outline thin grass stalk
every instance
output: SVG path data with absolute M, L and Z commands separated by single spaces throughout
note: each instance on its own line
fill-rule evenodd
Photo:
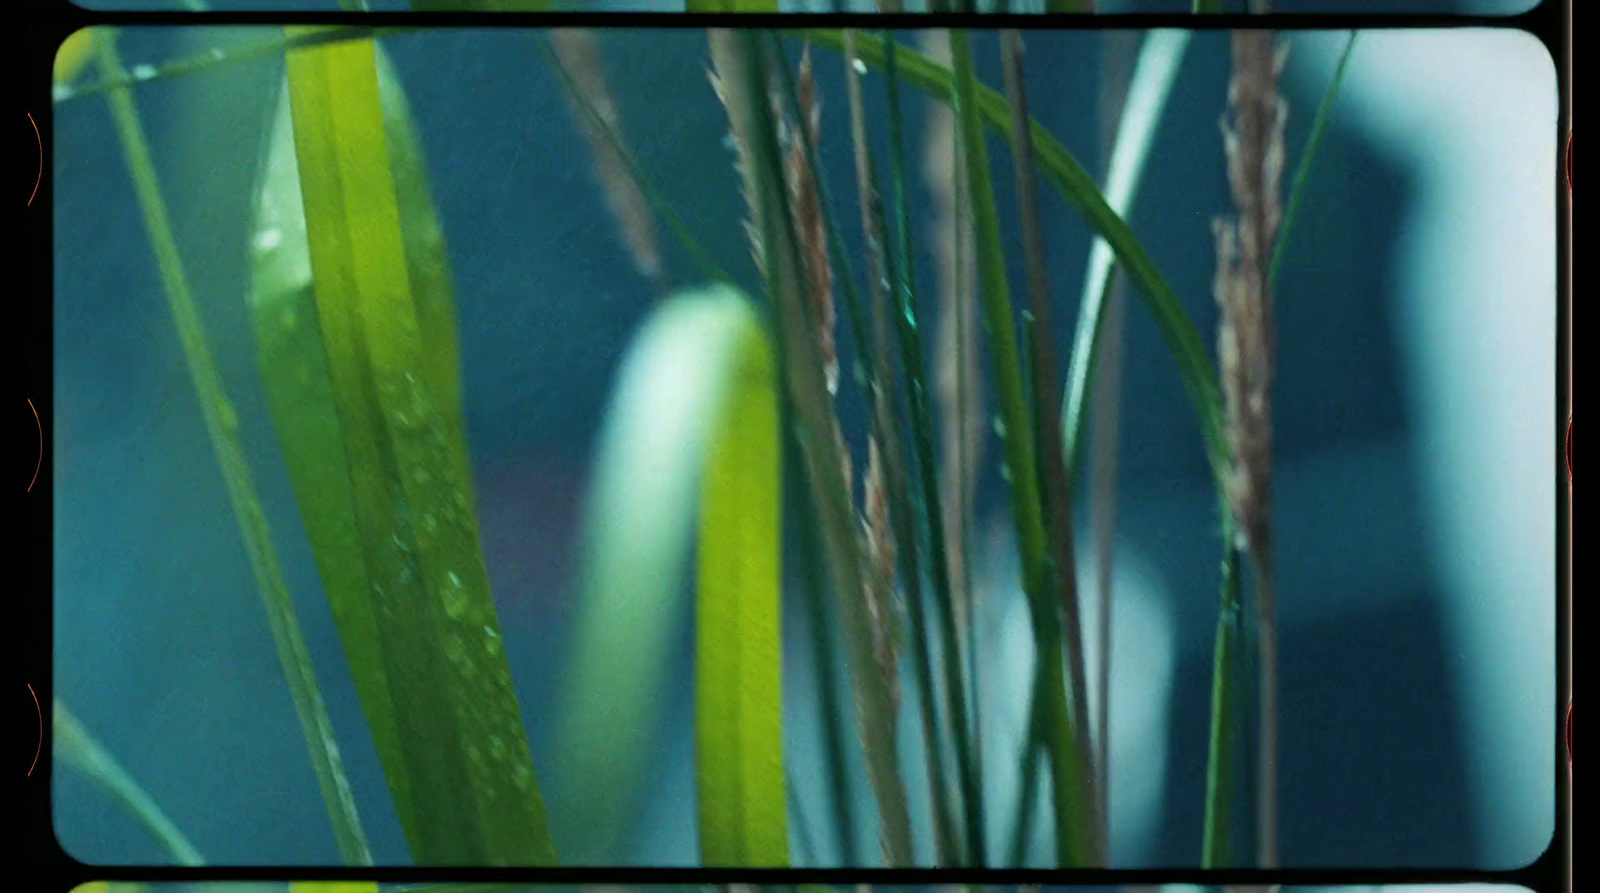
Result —
M 873 427 L 871 436 L 877 444 L 885 467 L 888 504 L 913 631 L 913 664 L 929 766 L 930 794 L 935 816 L 936 864 L 948 864 L 954 839 L 943 767 L 938 715 L 927 639 L 912 498 L 908 491 L 900 442 L 897 388 L 888 345 L 882 227 L 883 223 L 870 150 L 865 138 L 865 122 L 858 74 L 848 59 L 850 36 L 847 31 L 847 78 L 853 145 L 856 159 L 864 231 L 868 233 L 869 285 L 873 298 L 871 336 L 862 315 L 852 276 L 843 259 L 845 254 L 825 179 L 819 176 L 814 144 L 805 143 L 808 165 L 818 193 L 834 259 L 842 267 L 836 277 L 843 287 L 856 346 L 869 375 L 861 380 Z M 801 118 L 800 103 L 780 40 L 774 35 L 770 46 L 782 64 L 778 65 L 791 115 Z
M 205 865 L 202 854 L 161 809 L 150 795 L 132 778 L 104 745 L 94 737 L 57 697 L 53 703 L 52 717 L 53 753 L 59 765 L 72 767 L 111 796 L 161 847 L 176 864 L 186 866 Z
M 1090 807 L 1085 787 L 1087 764 L 1077 745 L 1072 718 L 1068 712 L 1058 606 L 1048 598 L 1047 544 L 1037 484 L 1037 459 L 1024 396 L 995 198 L 990 180 L 969 41 L 965 32 L 953 30 L 950 36 L 957 117 L 964 145 L 972 198 L 985 317 L 1002 419 L 999 429 L 1012 491 L 1012 504 L 1024 581 L 1037 636 L 1039 671 L 1046 675 L 1046 694 L 1058 860 L 1064 865 L 1081 866 L 1093 861 Z
M 912 858 L 909 818 L 903 780 L 898 767 L 890 693 L 873 670 L 874 662 L 861 563 L 862 553 L 858 527 L 853 523 L 840 443 L 833 432 L 832 408 L 815 339 L 807 334 L 815 331 L 787 197 L 769 95 L 771 80 L 760 33 L 711 31 L 711 39 L 736 137 L 746 149 L 748 192 L 763 248 L 767 286 L 776 309 L 785 376 L 794 402 L 801 449 L 822 523 L 827 554 L 844 615 L 857 708 L 869 774 L 879 806 L 881 841 L 888 866 L 910 865 Z
M 825 252 L 830 266 L 829 275 L 844 293 L 847 320 L 851 335 L 867 366 L 873 366 L 873 344 L 868 338 L 868 327 L 842 237 L 836 223 L 837 219 L 827 179 L 820 174 L 821 168 L 814 140 L 805 140 L 800 144 L 810 186 L 820 199 L 819 211 L 827 239 Z M 769 44 L 776 60 L 783 101 L 792 120 L 805 120 L 800 93 L 781 39 L 777 34 L 771 34 Z M 870 401 L 873 393 L 859 375 L 852 375 L 862 385 L 863 396 Z M 803 64 L 809 66 L 809 45 L 805 45 Z
M 1029 304 L 1033 320 L 1031 328 L 1033 401 L 1043 439 L 1039 441 L 1039 471 L 1045 505 L 1051 576 L 1061 610 L 1077 750 L 1084 762 L 1086 795 L 1090 802 L 1093 852 L 1096 864 L 1106 864 L 1106 817 L 1100 812 L 1094 754 L 1091 744 L 1086 675 L 1071 516 L 1072 500 L 1063 460 L 1059 402 L 1049 398 L 1056 388 L 1057 367 L 1052 334 L 1050 300 L 1033 167 L 1033 158 L 1023 66 L 1023 44 L 1020 32 L 1008 29 L 1000 33 L 1006 91 L 1010 102 L 1012 131 L 1017 149 L 1013 154 L 1028 275 Z
M 1230 816 L 1234 783 L 1234 755 L 1242 711 L 1238 703 L 1240 688 L 1237 684 L 1237 671 L 1241 655 L 1240 552 L 1233 540 L 1231 515 L 1225 513 L 1223 517 L 1224 541 L 1220 606 L 1215 635 L 1208 738 L 1208 747 L 1201 866 L 1206 869 L 1228 867 L 1233 843 Z
M 1289 198 L 1274 245 L 1268 276 L 1269 283 L 1275 287 L 1293 223 L 1300 208 L 1312 164 L 1321 143 L 1360 32 L 1351 31 L 1338 62 L 1332 79 L 1319 104 L 1308 139 L 1294 177 Z
M 1090 415 L 1094 433 L 1089 450 L 1090 547 L 1095 568 L 1094 587 L 1098 608 L 1097 630 L 1098 658 L 1094 675 L 1098 707 L 1094 735 L 1098 774 L 1096 788 L 1100 798 L 1097 807 L 1106 820 L 1109 838 L 1110 767 L 1110 685 L 1114 582 L 1117 455 L 1120 436 L 1121 371 L 1124 321 L 1124 278 L 1114 270 L 1106 291 L 1101 350 L 1091 372 Z M 1138 36 L 1112 32 L 1102 35 L 1101 45 L 1099 105 L 1101 155 L 1107 162 L 1107 175 L 1116 144 L 1139 41 Z
M 933 247 L 938 262 L 939 322 L 936 338 L 938 361 L 935 384 L 943 427 L 942 504 L 956 628 L 967 652 L 966 668 L 972 709 L 973 757 L 978 778 L 983 779 L 983 722 L 980 650 L 978 646 L 977 595 L 972 586 L 969 553 L 977 471 L 981 461 L 984 416 L 976 338 L 976 288 L 973 237 L 963 160 L 952 111 L 947 104 L 929 99 L 924 139 L 924 178 L 936 201 Z M 929 57 L 948 63 L 949 46 L 947 33 L 941 29 L 920 32 L 923 50 Z
M 790 420 L 792 413 L 789 399 L 780 400 L 781 423 L 785 436 L 784 468 L 799 481 L 785 482 L 786 490 L 794 494 L 797 519 L 796 531 L 803 601 L 809 625 L 812 659 L 818 674 L 817 687 L 823 726 L 824 764 L 842 866 L 858 865 L 854 798 L 844 750 L 843 710 L 839 701 L 839 684 L 831 621 L 822 581 L 817 578 L 819 568 L 823 567 L 823 555 L 815 534 L 821 523 L 809 487 L 803 485 L 802 454 Z M 799 798 L 791 796 L 791 803 L 798 807 Z
M 133 184 L 204 421 L 228 493 L 269 623 L 323 798 L 344 862 L 353 865 L 372 865 L 371 856 L 317 682 L 314 669 L 272 541 L 239 434 L 239 420 L 204 335 L 203 326 L 173 233 L 148 143 L 129 88 L 110 90 L 107 99 Z M 126 77 L 116 46 L 114 32 L 108 32 L 96 43 L 101 74 L 108 82 Z
M 1257 867 L 1271 868 L 1277 865 L 1277 670 L 1274 571 L 1270 523 L 1271 405 L 1275 336 L 1269 266 L 1282 218 L 1280 190 L 1284 158 L 1284 125 L 1288 111 L 1276 87 L 1285 57 L 1271 31 L 1236 31 L 1232 33 L 1233 73 L 1228 95 L 1233 118 L 1223 123 L 1230 186 L 1238 213 L 1237 221 L 1216 221 L 1218 264 L 1216 295 L 1220 310 L 1218 341 L 1219 368 L 1226 409 L 1226 432 L 1232 464 L 1226 491 L 1237 526 L 1237 545 L 1250 557 L 1254 572 L 1258 654 L 1258 744 L 1256 756 Z
M 1173 290 L 1121 216 L 1109 203 L 1091 176 L 1050 132 L 1035 120 L 1029 125 L 1040 172 L 1065 200 L 1078 209 L 1093 232 L 1106 240 L 1113 256 L 1127 274 L 1159 327 L 1194 409 L 1208 461 L 1220 496 L 1227 467 L 1227 452 L 1222 433 L 1221 399 L 1215 372 L 1208 351 Z M 900 80 L 947 101 L 954 101 L 956 79 L 952 71 L 909 49 L 896 46 Z M 983 123 L 1010 142 L 1009 112 L 1003 95 L 980 83 L 974 87 L 977 111 Z M 858 59 L 870 66 L 886 67 L 887 41 L 870 35 L 857 35 Z M 798 29 L 804 39 L 838 48 L 842 40 L 837 32 L 824 29 Z
M 1036 672 L 1030 690 L 1028 720 L 1023 737 L 1017 817 L 1013 827 L 1011 850 L 1007 866 L 1023 867 L 1028 845 L 1031 841 L 1036 808 L 1040 766 L 1046 754 L 1045 725 L 1044 719 L 1046 691 L 1044 674 Z
M 925 612 L 914 517 L 916 512 L 903 463 L 904 448 L 900 439 L 895 368 L 890 361 L 887 239 L 875 168 L 867 136 L 859 73 L 855 68 L 854 31 L 844 32 L 847 87 L 860 209 L 867 246 L 869 281 L 872 303 L 872 337 L 864 346 L 870 351 L 871 381 L 867 394 L 874 421 L 874 433 L 882 439 L 887 462 L 893 523 L 902 546 L 902 574 L 911 629 L 913 655 L 934 825 L 935 865 L 947 865 L 960 860 L 945 771 L 943 737 Z
M 817 316 L 817 344 L 823 360 L 826 384 L 831 397 L 837 393 L 838 363 L 834 334 L 832 290 L 833 274 L 827 248 L 830 236 L 838 244 L 838 233 L 824 209 L 825 185 L 816 161 L 820 119 L 807 46 L 801 60 L 799 90 L 795 86 L 780 38 L 768 33 L 768 44 L 789 104 L 789 187 L 793 223 L 803 252 L 805 277 L 812 296 L 810 307 Z M 882 445 L 893 429 L 878 408 L 888 406 L 873 386 L 881 387 L 881 379 L 864 389 L 875 424 L 869 434 L 868 460 L 863 482 L 861 522 L 865 548 L 863 571 L 868 621 L 876 669 L 888 694 L 897 730 L 900 696 L 898 609 L 894 599 L 896 541 L 911 539 L 903 533 L 898 538 L 891 522 L 889 488 L 885 481 L 885 452 Z M 845 270 L 845 280 L 858 345 L 870 364 L 881 351 L 864 336 L 859 304 Z M 894 510 L 904 522 L 904 498 L 894 500 Z M 925 651 L 919 661 L 919 677 L 928 665 Z M 835 420 L 835 440 L 844 444 Z M 920 622 L 919 603 L 913 605 L 913 614 Z M 915 575 L 914 559 L 908 573 Z
M 1225 548 L 1222 608 L 1218 623 L 1214 678 L 1205 829 L 1202 861 L 1205 868 L 1225 865 L 1231 841 L 1227 840 L 1229 773 L 1234 748 L 1231 729 L 1240 721 L 1232 719 L 1234 692 L 1241 687 L 1237 680 L 1248 661 L 1239 652 L 1243 649 L 1242 606 L 1240 602 L 1240 547 L 1232 533 L 1232 510 L 1223 513 Z M 1268 276 L 1269 291 L 1274 285 L 1291 224 L 1297 213 L 1301 195 L 1359 33 L 1352 32 L 1323 98 L 1295 176 L 1293 190 L 1275 241 Z
M 916 291 L 906 194 L 907 176 L 894 44 L 885 34 L 885 72 L 888 90 L 892 185 L 896 228 L 896 250 L 889 254 L 889 279 L 899 302 L 896 325 L 902 360 L 909 385 L 909 398 L 928 540 L 932 551 L 938 627 L 941 640 L 946 698 L 949 702 L 957 769 L 961 787 L 968 861 L 979 868 L 985 864 L 984 813 L 981 784 L 972 755 L 972 728 L 968 720 L 960 645 L 956 631 L 943 527 L 938 507 L 941 503 L 932 443 L 932 425 L 925 383 L 927 374 L 916 324 Z

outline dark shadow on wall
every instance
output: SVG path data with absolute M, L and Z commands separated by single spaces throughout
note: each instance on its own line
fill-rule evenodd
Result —
M 1472 865 L 1480 861 L 1457 722 L 1461 710 L 1442 648 L 1437 595 L 1418 593 L 1381 609 L 1327 621 L 1305 631 L 1281 660 L 1281 862 L 1290 867 L 1354 866 L 1431 867 Z M 1210 708 L 1211 651 L 1185 654 L 1177 668 L 1166 780 L 1167 810 L 1151 863 L 1164 866 L 1193 865 L 1201 849 L 1202 806 L 1205 794 L 1205 740 Z

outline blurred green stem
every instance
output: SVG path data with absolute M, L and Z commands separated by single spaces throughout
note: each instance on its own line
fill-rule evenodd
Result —
M 62 765 L 71 766 L 115 799 L 161 846 L 173 861 L 183 866 L 199 866 L 205 864 L 202 855 L 159 807 L 146 791 L 133 780 L 111 754 L 57 698 L 54 702 L 52 722 L 53 752 Z
M 221 471 L 264 606 L 316 774 L 344 860 L 350 865 L 371 865 L 371 857 L 294 607 L 280 568 L 239 435 L 239 419 L 226 394 L 224 384 L 205 339 L 203 328 L 162 197 L 150 149 L 129 88 L 123 87 L 106 94 L 131 177 L 203 417 Z M 109 32 L 97 44 L 102 76 L 109 81 L 127 76 L 115 47 L 115 32 Z

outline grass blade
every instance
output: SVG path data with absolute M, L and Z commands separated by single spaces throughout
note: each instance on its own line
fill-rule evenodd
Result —
M 696 703 L 701 859 L 707 865 L 787 867 L 786 789 L 783 769 L 780 631 L 781 477 L 775 369 L 765 331 L 745 298 L 724 290 L 706 295 L 707 313 L 720 312 L 732 318 L 725 328 L 707 320 L 682 336 L 709 373 L 727 378 L 721 404 L 713 407 L 714 425 L 705 466 L 698 551 Z M 719 333 L 733 344 L 709 343 Z
M 867 133 L 859 70 L 854 66 L 853 31 L 846 31 L 844 55 L 853 148 L 861 222 L 866 235 L 870 289 L 872 300 L 872 335 L 857 338 L 872 381 L 865 391 L 873 422 L 873 434 L 881 440 L 886 464 L 891 515 L 901 559 L 900 572 L 910 624 L 913 665 L 933 818 L 934 864 L 943 866 L 958 860 L 949 795 L 944 770 L 942 734 L 924 606 L 914 501 L 904 465 L 895 369 L 890 360 L 889 333 L 890 300 L 887 289 L 895 263 L 889 253 L 888 240 L 874 161 Z
M 1201 868 L 1220 868 L 1229 866 L 1234 842 L 1229 832 L 1235 772 L 1236 741 L 1242 717 L 1238 667 L 1242 659 L 1240 585 L 1240 554 L 1229 538 L 1225 549 L 1221 602 L 1215 641 L 1209 729 Z
M 734 132 L 747 142 L 751 207 L 764 249 L 768 291 L 776 311 L 779 347 L 806 471 L 822 523 L 823 541 L 839 599 L 869 776 L 879 805 L 880 831 L 886 863 L 892 867 L 912 864 L 909 814 L 894 741 L 896 737 L 893 693 L 876 671 L 862 564 L 863 551 L 844 473 L 844 460 L 814 333 L 817 328 L 807 293 L 784 182 L 773 113 L 768 98 L 772 81 L 760 34 L 712 31 L 711 42 L 727 94 Z
M 1294 176 L 1291 191 L 1273 251 L 1269 272 L 1269 283 L 1275 284 L 1293 223 L 1296 218 L 1309 177 L 1310 169 L 1318 151 L 1350 61 L 1360 32 L 1352 31 L 1341 54 L 1333 76 L 1319 104 L 1307 142 Z
M 812 662 L 817 674 L 818 705 L 822 716 L 825 769 L 841 862 L 843 866 L 858 866 L 855 800 L 845 755 L 844 711 L 839 699 L 838 665 L 832 631 L 833 612 L 828 609 L 825 589 L 821 580 L 823 557 L 816 535 L 820 522 L 798 461 L 801 454 L 790 425 L 785 424 L 786 442 L 785 469 L 790 480 L 799 485 L 786 488 L 794 495 L 797 518 L 797 549 L 800 565 L 798 569 L 807 619 Z
M 933 426 L 926 388 L 927 371 L 916 322 L 917 292 L 912 257 L 907 192 L 909 178 L 902 135 L 896 56 L 891 45 L 884 62 L 888 84 L 893 214 L 896 225 L 895 250 L 886 253 L 888 279 L 897 301 L 896 332 L 902 368 L 907 384 L 915 459 L 922 489 L 920 502 L 932 564 L 937 627 L 941 640 L 946 698 L 948 702 L 964 821 L 968 861 L 981 866 L 986 860 L 984 855 L 982 790 L 972 755 L 972 731 L 966 708 L 967 685 L 963 677 L 960 644 L 956 629 L 936 461 L 933 452 Z M 914 616 L 919 636 L 926 636 L 924 620 Z
M 379 755 L 392 765 L 401 747 L 394 706 L 379 649 L 379 628 L 355 512 L 354 495 L 318 321 L 287 87 L 281 91 L 257 182 L 252 241 L 252 282 L 249 296 L 264 386 L 294 491 L 352 673 Z M 393 161 L 408 275 L 421 319 L 429 372 L 451 440 L 464 437 L 454 299 L 442 231 L 429 192 L 425 166 L 399 81 L 380 47 L 377 56 L 383 115 Z M 410 839 L 417 832 L 406 774 L 397 768 L 386 775 L 401 823 Z
M 1036 630 L 1039 668 L 1046 676 L 1047 732 L 1052 771 L 1058 858 L 1063 865 L 1087 865 L 1092 857 L 1089 839 L 1085 754 L 1079 753 L 1067 708 L 1060 627 L 1055 604 L 1048 599 L 1045 533 L 1040 507 L 1036 454 L 1024 394 L 997 211 L 978 108 L 976 84 L 968 36 L 956 29 L 950 35 L 958 129 L 965 147 L 985 317 L 1002 425 L 1000 432 L 1012 493 L 1012 505 L 1024 575 L 1024 584 Z
M 569 106 L 587 140 L 592 168 L 620 237 L 641 275 L 659 283 L 661 268 L 653 217 L 648 202 L 639 185 L 629 174 L 631 154 L 623 147 L 621 122 L 594 30 L 589 29 L 552 29 L 546 33 L 547 43 L 553 50 L 567 79 Z M 592 125 L 586 118 L 593 115 L 605 126 Z
M 343 859 L 353 865 L 371 865 L 370 854 L 288 589 L 284 580 L 238 432 L 239 419 L 228 398 L 205 337 L 195 300 L 174 238 L 147 141 L 129 89 L 123 87 L 106 94 L 136 192 L 186 362 L 265 609 L 312 762 Z M 96 42 L 101 75 L 109 81 L 125 76 L 112 31 L 101 31 Z
M 473 514 L 467 445 L 449 418 L 450 392 L 436 377 L 438 351 L 421 330 L 430 318 L 412 290 L 372 41 L 357 41 L 292 52 L 288 61 L 289 92 L 319 321 L 349 471 L 357 522 L 383 638 L 378 644 L 403 746 L 384 760 L 386 772 L 403 771 L 413 802 L 431 805 L 415 812 L 412 857 L 420 864 L 551 864 L 556 860 L 488 586 Z
M 1190 39 L 1190 32 L 1175 30 L 1151 31 L 1142 45 L 1112 152 L 1105 192 L 1107 207 L 1124 220 L 1132 210 L 1152 142 Z M 1106 295 L 1113 276 L 1115 260 L 1110 244 L 1101 236 L 1092 243 L 1061 411 L 1063 451 L 1067 464 L 1069 488 L 1076 485 L 1087 424 L 1088 391 L 1097 356 Z
M 1057 369 L 1054 351 L 1043 241 L 1039 222 L 1031 145 L 1029 135 L 1021 33 L 1013 29 L 1000 32 L 1014 144 L 1019 148 L 1013 154 L 1028 275 L 1028 298 L 1032 311 L 1026 326 L 1031 359 L 1025 382 L 1032 384 L 1026 395 L 1037 458 L 1037 484 L 1046 525 L 1047 578 L 1062 613 L 1062 636 L 1065 646 L 1076 749 L 1085 774 L 1082 784 L 1087 799 L 1094 863 L 1105 864 L 1106 824 L 1099 810 L 1098 777 L 1090 735 L 1087 682 L 1071 513 L 1072 495 L 1063 461 L 1059 405 L 1050 397 L 1056 386 Z
M 55 699 L 52 716 L 53 751 L 63 765 L 71 767 L 108 794 L 150 834 L 175 863 L 186 866 L 203 866 L 204 860 L 200 853 L 100 742 L 93 737 L 60 700 Z
M 664 221 L 685 252 L 700 268 L 701 274 L 708 279 L 732 285 L 732 279 L 716 264 L 672 208 L 665 203 L 659 192 L 638 167 L 623 141 L 622 136 L 607 118 L 592 103 L 579 86 L 574 76 L 546 34 L 541 46 L 552 68 L 588 127 L 598 135 L 641 193 L 650 211 L 655 217 Z
M 1112 209 L 1092 178 L 1060 142 L 1035 120 L 1029 127 L 1040 172 L 1064 199 L 1079 209 L 1092 232 L 1107 241 L 1117 262 L 1121 264 L 1154 318 L 1173 357 L 1188 396 L 1193 403 L 1213 475 L 1219 486 L 1226 472 L 1226 451 L 1221 439 L 1221 398 L 1207 348 L 1173 291 L 1121 216 Z M 901 79 L 938 98 L 951 102 L 952 72 L 908 48 L 897 47 Z M 984 124 L 1009 141 L 1009 105 L 1001 94 L 981 84 L 974 87 L 974 105 Z M 859 58 L 868 66 L 883 68 L 886 45 L 883 40 L 865 34 L 857 36 Z M 808 41 L 838 49 L 842 44 L 841 33 L 826 29 L 801 29 L 796 32 Z

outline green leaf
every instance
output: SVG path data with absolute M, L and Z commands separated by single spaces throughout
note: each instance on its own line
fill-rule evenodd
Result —
M 288 84 L 318 321 L 345 463 L 351 509 L 336 508 L 347 560 L 365 563 L 371 605 L 346 611 L 342 636 L 357 640 L 356 653 L 379 656 L 390 702 L 363 700 L 368 711 L 392 706 L 396 740 L 375 732 L 387 776 L 401 775 L 412 806 L 408 842 L 418 864 L 554 864 L 555 855 L 481 557 L 455 379 L 453 336 L 439 337 L 440 311 L 413 283 L 380 91 L 374 43 L 364 40 L 294 51 L 288 58 Z M 308 438 L 308 453 L 289 459 L 292 466 L 335 448 Z M 357 544 L 350 543 L 347 511 L 353 511 Z M 333 434 L 325 417 L 315 435 Z M 378 619 L 376 628 L 365 625 L 367 612 Z
M 1268 275 L 1269 285 L 1276 283 L 1292 224 L 1297 218 L 1309 177 L 1309 172 L 1318 151 L 1357 41 L 1359 31 L 1352 31 L 1341 54 L 1334 74 L 1321 100 L 1300 162 L 1296 170 L 1290 195 L 1274 247 Z
M 281 94 L 258 178 L 252 232 L 252 283 L 250 301 L 262 376 L 288 471 L 358 692 L 380 755 L 399 755 L 401 743 L 379 645 L 379 630 L 355 512 L 354 495 L 318 320 L 287 88 Z M 441 228 L 429 193 L 425 168 L 401 85 L 380 46 L 377 56 L 381 100 L 394 170 L 408 275 L 422 328 L 429 377 L 452 441 L 464 438 L 454 300 Z M 391 793 L 408 838 L 416 833 L 406 772 L 388 774 Z
M 720 367 L 702 367 L 728 378 L 705 464 L 698 549 L 696 704 L 698 795 L 702 863 L 711 866 L 787 867 L 786 792 L 782 753 L 780 599 L 781 527 L 781 457 L 774 362 L 766 334 L 746 300 L 721 288 L 704 297 L 709 306 L 731 318 L 725 333 L 733 344 L 703 344 L 696 353 L 703 358 L 721 357 Z M 695 339 L 716 333 L 720 327 L 707 326 L 688 334 Z
M 601 439 L 586 521 L 576 656 L 560 736 L 562 776 L 583 792 L 608 790 L 606 823 L 619 806 L 628 814 L 638 795 L 658 722 L 669 646 L 676 640 L 696 508 L 701 509 L 696 704 L 702 852 L 706 864 L 785 866 L 787 838 L 780 721 L 778 615 L 778 466 L 772 364 L 764 330 L 747 298 L 722 285 L 668 299 L 645 324 L 622 365 Z M 608 825 L 597 833 L 600 859 L 618 831 Z

